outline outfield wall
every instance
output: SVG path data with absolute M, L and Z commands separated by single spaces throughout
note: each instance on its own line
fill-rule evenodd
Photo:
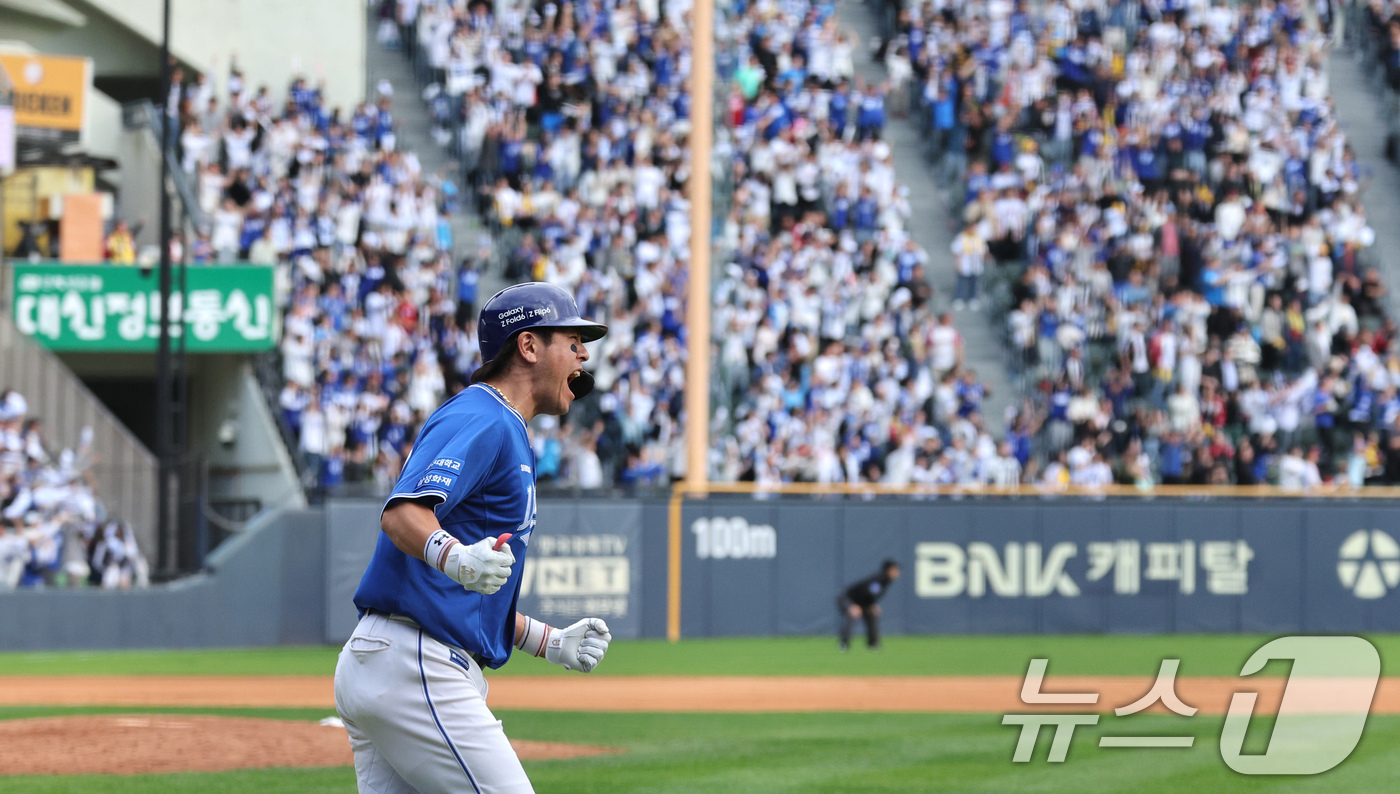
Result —
M 1074 633 L 1347 632 L 1400 630 L 1400 507 L 1390 503 L 1311 500 L 1099 501 L 1060 499 L 767 501 L 714 496 L 686 503 L 682 512 L 681 636 L 817 633 L 835 630 L 835 595 L 842 584 L 873 574 L 885 557 L 897 559 L 904 574 L 882 603 L 885 626 L 891 633 Z
M 0 592 L 0 650 L 131 648 L 176 648 L 315 644 L 322 641 L 324 520 L 320 510 L 288 510 L 253 521 L 245 532 L 223 544 L 208 556 L 209 571 L 167 584 L 127 592 L 92 589 L 55 589 Z
M 764 499 L 712 496 L 673 504 L 665 499 L 544 499 L 522 582 L 521 610 L 561 626 L 587 614 L 604 616 L 618 637 L 714 636 L 831 633 L 836 627 L 835 595 L 843 585 L 874 572 L 885 557 L 899 560 L 904 574 L 881 604 L 887 633 L 1033 633 L 1360 632 L 1400 630 L 1400 505 L 1384 500 L 1238 500 L 936 499 Z M 0 649 L 240 646 L 344 642 L 357 619 L 350 599 L 378 538 L 378 501 L 345 500 L 270 516 L 214 552 L 208 573 L 138 592 L 42 591 L 0 593 Z M 681 569 L 678 603 L 671 601 L 671 562 Z
M 666 636 L 666 502 L 659 500 L 571 499 L 539 501 L 537 511 L 539 530 L 531 537 L 518 609 L 556 625 L 566 625 L 584 617 L 604 617 L 615 637 Z M 358 618 L 351 599 L 377 543 L 380 502 L 341 500 L 326 505 L 325 642 L 339 644 L 348 639 Z

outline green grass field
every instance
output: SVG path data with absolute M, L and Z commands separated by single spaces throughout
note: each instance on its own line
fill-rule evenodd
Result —
M 1015 764 L 1010 761 L 1019 728 L 1000 725 L 1000 715 L 890 714 L 616 714 L 500 712 L 512 738 L 602 744 L 626 748 L 625 755 L 525 764 L 540 792 L 1024 792 L 1327 792 L 1393 791 L 1400 776 L 1400 717 L 1372 716 L 1356 753 L 1334 770 L 1312 778 L 1245 777 L 1226 769 L 1219 755 L 1220 717 L 1104 716 L 1098 726 L 1078 729 L 1066 763 L 1045 763 L 1050 731 L 1043 731 L 1032 763 Z M 1051 674 L 1153 675 L 1163 656 L 1182 658 L 1181 675 L 1230 675 L 1268 637 L 1197 636 L 1189 637 L 891 637 L 885 652 L 838 654 L 826 638 L 685 641 L 679 644 L 618 641 L 598 674 L 754 674 L 891 675 L 1022 674 L 1031 656 L 1049 657 Z M 94 674 L 210 675 L 329 674 L 335 662 L 333 647 L 226 651 L 0 654 L 0 672 L 13 675 Z M 0 792 L 62 792 L 152 794 L 159 792 L 354 792 L 350 768 L 115 777 L 86 776 L 0 777 Z M 1195 735 L 1192 749 L 1099 749 L 1099 735 Z M 331 713 L 320 709 L 151 709 L 164 713 L 200 713 L 315 720 Z M 131 713 L 129 708 L 25 708 L 0 708 L 0 719 L 91 713 Z M 1387 675 L 1396 675 L 1400 635 L 1370 637 L 1380 650 Z M 552 666 L 521 659 L 495 674 L 551 674 Z M 1262 753 L 1268 734 L 1268 722 L 1256 719 L 1246 746 Z
M 858 641 L 849 654 L 837 654 L 832 637 L 800 637 L 685 640 L 679 643 L 651 640 L 620 640 L 614 643 L 605 662 L 592 675 L 1022 675 L 1031 657 L 1048 658 L 1051 675 L 1155 675 L 1161 658 L 1181 658 L 1180 675 L 1236 675 L 1247 657 L 1274 635 L 1085 636 L 898 636 L 888 638 L 881 653 L 867 653 Z M 333 673 L 338 647 L 319 646 L 290 648 L 88 652 L 0 653 L 0 678 L 6 675 L 321 675 Z M 1384 675 L 1400 675 L 1400 634 L 1368 636 L 1381 654 Z M 531 659 L 515 660 L 490 675 L 573 675 L 561 668 Z

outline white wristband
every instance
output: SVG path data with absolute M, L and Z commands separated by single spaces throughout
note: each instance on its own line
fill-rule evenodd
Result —
M 541 621 L 525 616 L 526 629 L 516 638 L 515 647 L 520 650 L 528 652 L 537 657 L 543 656 L 551 633 L 555 631 L 552 627 Z
M 452 535 L 444 530 L 440 529 L 431 534 L 424 547 L 423 558 L 426 563 L 441 572 L 444 570 L 444 564 L 451 549 L 460 543 Z

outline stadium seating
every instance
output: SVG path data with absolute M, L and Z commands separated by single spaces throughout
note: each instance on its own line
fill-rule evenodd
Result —
M 996 456 L 996 446 L 980 428 L 981 387 L 973 376 L 952 377 L 955 361 L 933 370 L 925 341 L 940 324 L 932 317 L 925 253 L 908 240 L 909 206 L 881 138 L 892 86 L 864 84 L 854 78 L 854 36 L 838 29 L 830 4 L 797 4 L 774 16 L 738 7 L 721 20 L 720 83 L 729 87 L 715 157 L 723 220 L 716 251 L 718 348 L 712 476 L 722 479 L 913 482 L 916 447 L 932 456 L 947 442 Z M 508 278 L 544 278 L 578 291 L 583 308 L 615 329 L 601 345 L 597 410 L 569 420 L 575 432 L 545 431 L 539 452 L 559 444 L 560 479 L 572 484 L 659 484 L 682 474 L 680 415 L 689 228 L 684 187 L 688 103 L 682 70 L 689 54 L 683 16 L 642 5 L 607 11 L 583 3 L 523 19 L 494 19 L 483 8 L 457 13 L 448 2 L 395 7 L 400 38 L 440 118 L 457 120 L 451 136 L 470 174 L 479 210 L 510 251 L 501 257 Z M 955 360 L 956 333 L 936 334 Z M 888 452 L 901 449 L 892 471 L 886 473 Z
M 902 15 L 896 46 L 908 47 L 923 85 L 922 115 L 936 167 L 965 186 L 949 203 L 994 255 L 993 284 L 1013 362 L 1038 404 L 1019 420 L 1049 462 L 1037 476 L 1052 482 L 1318 485 L 1332 479 L 1356 485 L 1397 476 L 1389 430 L 1397 413 L 1393 322 L 1384 311 L 1385 288 L 1366 254 L 1375 237 L 1359 200 L 1366 180 L 1328 98 L 1329 18 L 1303 6 L 1166 5 L 1150 14 L 1127 2 L 1071 9 L 1056 3 L 1035 15 L 1023 4 L 989 3 L 964 16 L 923 12 Z
M 1353 483 L 1384 477 L 1383 429 L 1400 404 L 1386 374 L 1392 323 L 1382 310 L 1384 288 L 1365 255 L 1373 236 L 1359 200 L 1363 176 L 1326 100 L 1326 53 L 1314 14 L 1208 7 L 1141 18 L 1124 3 L 1079 11 L 996 3 L 903 11 L 881 47 L 890 81 L 870 86 L 854 74 L 855 38 L 838 27 L 832 5 L 796 3 L 775 11 L 737 5 L 721 18 L 718 75 L 725 91 L 714 159 L 723 203 L 717 217 L 712 474 L 714 480 L 1013 484 L 1025 477 L 1082 484 L 1178 482 L 1315 484 L 1344 474 Z M 688 41 L 682 14 L 649 6 L 568 4 L 497 20 L 484 5 L 389 2 L 383 8 L 392 43 L 412 59 L 442 140 L 464 163 L 463 195 L 490 227 L 494 250 L 466 265 L 450 262 L 437 231 L 458 187 L 421 172 L 412 153 L 398 151 L 389 96 L 340 119 L 320 105 L 318 91 L 295 81 L 284 103 L 243 90 L 225 110 L 190 96 L 185 155 L 216 225 L 194 256 L 290 262 L 281 408 L 321 488 L 365 480 L 388 486 L 418 423 L 477 366 L 471 319 L 480 267 L 499 267 L 507 280 L 548 279 L 577 293 L 583 311 L 614 328 L 594 353 L 600 393 L 559 426 L 545 421 L 535 433 L 542 480 L 580 487 L 658 485 L 682 474 L 681 419 L 688 242 Z M 955 308 L 989 308 L 1029 402 L 998 440 L 983 427 L 984 387 L 963 360 L 956 324 L 935 314 L 929 254 L 908 238 L 909 207 L 881 133 L 888 117 L 911 107 L 927 133 L 936 171 L 962 186 L 949 201 L 961 231 L 949 254 L 959 277 Z

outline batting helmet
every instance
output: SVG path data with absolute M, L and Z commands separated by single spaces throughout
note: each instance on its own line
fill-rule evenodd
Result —
M 483 305 L 478 322 L 478 342 L 483 363 L 482 372 L 512 342 L 516 334 L 526 330 L 563 328 L 578 329 L 584 342 L 596 341 L 607 333 L 607 326 L 581 318 L 575 299 L 565 290 L 552 284 L 541 282 L 528 282 L 508 287 L 495 294 Z M 582 397 L 593 390 L 594 378 L 586 371 L 568 384 L 575 397 Z

